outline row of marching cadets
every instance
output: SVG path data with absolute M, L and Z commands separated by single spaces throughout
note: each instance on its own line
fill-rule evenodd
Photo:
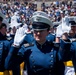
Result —
M 34 13 L 31 19 L 32 27 L 32 29 L 31 33 L 27 33 L 27 26 L 25 25 L 17 29 L 15 36 L 11 39 L 9 41 L 9 37 L 6 37 L 6 31 L 7 26 L 5 21 L 3 22 L 4 19 L 2 15 L 0 15 L 1 16 L 1 21 L 2 21 L 0 25 L 0 40 L 1 38 L 0 49 L 1 49 L 0 52 L 1 59 L 0 64 L 1 67 L 0 72 L 1 73 L 0 75 L 9 75 L 9 71 L 12 70 L 12 74 L 15 75 L 20 75 L 20 65 L 23 61 L 25 64 L 25 70 L 26 70 L 28 75 L 50 75 L 71 75 L 71 71 L 75 75 L 76 70 L 75 65 L 75 55 L 76 45 L 75 47 L 76 40 L 74 39 L 76 35 L 76 30 L 75 26 L 76 24 L 75 17 L 67 17 L 63 18 L 59 25 L 57 23 L 56 31 L 53 32 L 52 29 L 55 25 L 53 27 L 53 24 L 49 18 L 47 14 L 41 11 L 38 11 Z M 73 64 L 74 67 L 68 65 L 66 61 L 69 61 L 67 60 L 72 60 Z M 15 21 L 11 23 L 13 24 L 16 23 Z M 66 68 L 64 65 L 65 62 Z M 50 29 L 51 27 L 51 31 Z M 50 30 L 50 34 L 49 32 Z M 4 32 L 5 34 L 3 34 Z M 53 34 L 54 33 L 56 34 Z
M 14 38 L 17 28 L 18 28 L 22 26 L 22 23 L 18 23 L 17 20 L 18 19 L 18 13 L 15 13 L 15 15 L 11 18 L 11 23 L 9 24 L 6 18 L 5 18 L 5 15 L 3 13 L 0 12 L 0 48 L 1 50 L 0 50 L 0 75 L 22 75 L 23 69 L 24 66 L 21 66 L 24 65 L 24 63 L 20 64 L 16 66 L 11 66 L 14 67 L 12 69 L 10 68 L 9 70 L 7 70 L 4 68 L 4 62 L 5 62 L 5 59 L 9 51 L 11 44 L 13 43 Z M 24 27 L 26 31 L 27 31 L 28 28 L 27 28 L 27 25 L 25 24 Z M 27 28 L 27 29 L 26 29 Z M 18 37 L 17 37 L 18 38 Z M 27 40 L 27 39 L 26 40 Z M 30 40 L 29 40 L 30 41 Z
M 11 45 L 13 43 L 13 41 L 17 28 L 21 27 L 22 26 L 22 23 L 18 23 L 19 18 L 18 18 L 18 12 L 15 13 L 15 15 L 13 17 L 11 17 L 11 23 L 9 24 L 6 18 L 5 18 L 5 15 L 2 13 L 0 12 L 0 24 L 1 26 L 0 26 L 0 41 L 1 41 L 1 44 L 4 43 L 3 45 L 1 45 L 2 51 L 1 53 L 4 53 L 4 54 L 2 54 L 2 57 L 4 57 L 3 60 L 1 61 L 3 64 L 4 60 L 7 55 Z M 11 69 L 9 71 L 5 71 L 5 70 L 3 66 L 4 66 L 4 64 L 3 65 L 1 64 L 3 68 L 1 71 L 0 75 L 6 75 L 7 74 L 7 75 L 21 75 L 22 74 L 22 70 L 23 70 L 20 66 L 19 64 L 17 67 L 16 66 L 13 66 L 12 70 Z M 24 25 L 25 26 L 25 29 L 27 27 L 26 24 Z M 2 47 L 6 47 L 4 48 L 4 51 Z M 4 52 L 7 50 L 7 53 Z M 27 30 L 27 29 L 26 29 Z M 4 44 L 5 44 L 5 45 Z M 3 45 L 4 45 L 4 46 Z M 2 58 L 1 58 L 2 59 Z M 23 63 L 22 63 L 23 64 Z M 4 72 L 4 73 L 3 73 Z
M 75 20 L 76 20 L 76 17 L 75 16 L 72 16 L 70 17 L 69 15 L 68 19 L 66 19 L 66 17 L 65 18 L 63 18 L 62 27 L 68 33 L 68 38 L 72 43 L 76 41 L 76 21 Z M 72 59 L 72 57 L 70 57 L 70 56 L 68 57 L 68 61 L 65 61 L 64 64 L 65 65 L 64 75 L 75 75 L 75 69 L 73 65 L 75 62 L 74 61 L 75 59 Z M 55 35 L 56 35 L 56 29 L 61 26 L 58 26 L 58 25 L 60 25 L 61 22 L 55 22 L 53 23 L 53 29 L 51 29 L 50 33 L 48 34 L 48 36 L 46 37 L 46 39 L 48 42 L 53 42 L 54 41 L 56 36 Z M 60 34 L 62 34 L 61 30 L 58 35 L 60 36 Z M 67 23 L 64 22 L 67 21 Z M 31 38 L 34 38 L 31 36 Z M 34 39 L 31 39 L 34 40 Z M 73 60 L 73 63 L 72 60 Z M 64 25 L 64 24 L 66 24 Z M 67 25 L 67 26 L 66 25 Z M 58 27 L 57 26 L 58 26 Z M 61 33 L 60 33 L 61 32 Z M 73 46 L 73 45 L 72 45 Z M 72 47 L 71 47 L 72 48 Z M 66 57 L 65 57 L 66 58 Z M 25 74 L 26 75 L 26 74 Z
M 22 75 L 23 69 L 24 65 L 23 67 L 24 63 L 23 61 L 23 63 L 18 65 L 19 66 L 12 66 L 13 68 L 9 70 L 5 70 L 4 65 L 4 61 L 9 51 L 10 47 L 13 42 L 15 34 L 17 29 L 22 26 L 22 23 L 18 23 L 19 17 L 18 13 L 17 11 L 13 17 L 11 17 L 11 23 L 9 24 L 7 20 L 8 19 L 6 19 L 4 14 L 0 12 L 0 40 L 1 44 L 0 49 L 1 47 L 1 52 L 0 53 L 2 53 L 1 56 L 2 54 L 1 61 L 2 62 L 1 65 L 0 75 Z M 29 31 L 26 29 L 28 29 L 26 24 L 23 25 L 25 26 L 23 26 L 26 31 Z M 28 35 L 26 40 L 24 41 L 28 40 L 28 36 L 30 35 Z M 18 37 L 17 36 L 17 38 L 18 38 Z M 30 43 L 30 40 L 29 41 Z M 4 47 L 5 47 L 5 48 L 4 49 Z M 3 67 L 3 68 L 2 69 L 2 67 Z
M 12 70 L 12 66 L 13 66 L 17 65 L 16 66 L 20 64 L 24 61 L 26 65 L 27 74 L 30 75 L 50 75 L 48 74 L 53 75 L 64 75 L 64 73 L 65 67 L 63 62 L 69 60 L 67 57 L 68 57 L 70 53 L 66 54 L 66 51 L 69 51 L 71 46 L 71 42 L 72 43 L 68 37 L 68 36 L 67 32 L 68 34 L 71 28 L 70 27 L 69 21 L 67 16 L 66 18 L 65 16 L 64 20 L 63 18 L 61 23 L 57 28 L 55 36 L 56 40 L 49 42 L 47 37 L 49 33 L 50 29 L 50 27 L 53 27 L 53 25 L 46 13 L 39 11 L 38 11 L 34 13 L 31 19 L 32 25 L 32 33 L 31 35 L 33 36 L 31 39 L 30 35 L 26 34 L 25 32 L 25 28 L 24 26 L 18 29 L 16 32 L 14 39 L 14 41 L 7 56 L 5 60 L 5 67 L 6 69 L 10 69 L 11 68 Z M 27 41 L 30 40 L 32 41 L 29 42 Z M 67 60 L 65 58 L 66 56 Z M 28 38 L 26 38 L 27 36 Z M 29 39 L 27 40 L 25 39 Z M 51 39 L 51 36 L 50 37 Z

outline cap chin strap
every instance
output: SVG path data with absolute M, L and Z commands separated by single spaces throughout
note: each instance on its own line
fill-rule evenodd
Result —
M 34 29 L 34 28 L 32 29 L 38 31 L 47 30 L 49 28 L 41 29 Z

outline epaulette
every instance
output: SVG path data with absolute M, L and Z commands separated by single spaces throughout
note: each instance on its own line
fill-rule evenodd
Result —
M 23 47 L 30 47 L 35 45 L 32 43 L 27 43 L 23 45 L 25 46 Z
M 7 37 L 7 39 L 9 42 L 12 38 L 13 37 Z
M 76 38 L 74 38 L 70 39 L 71 42 L 75 42 L 76 40 Z

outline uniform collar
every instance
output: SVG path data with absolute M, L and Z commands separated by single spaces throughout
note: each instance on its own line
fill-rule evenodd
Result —
M 36 43 L 37 47 L 40 49 L 42 49 L 46 47 L 47 43 L 47 42 L 46 40 L 44 44 L 42 44 L 42 45 L 37 42 Z
M 6 40 L 6 35 L 3 35 L 0 31 L 0 40 Z

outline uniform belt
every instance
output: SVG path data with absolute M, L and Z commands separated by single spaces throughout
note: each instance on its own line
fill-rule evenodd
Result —
M 3 71 L 5 72 L 0 72 L 0 75 L 9 75 L 9 71 L 7 70 Z
M 68 62 L 64 62 L 65 66 L 73 67 L 73 65 L 72 61 L 66 61 Z

